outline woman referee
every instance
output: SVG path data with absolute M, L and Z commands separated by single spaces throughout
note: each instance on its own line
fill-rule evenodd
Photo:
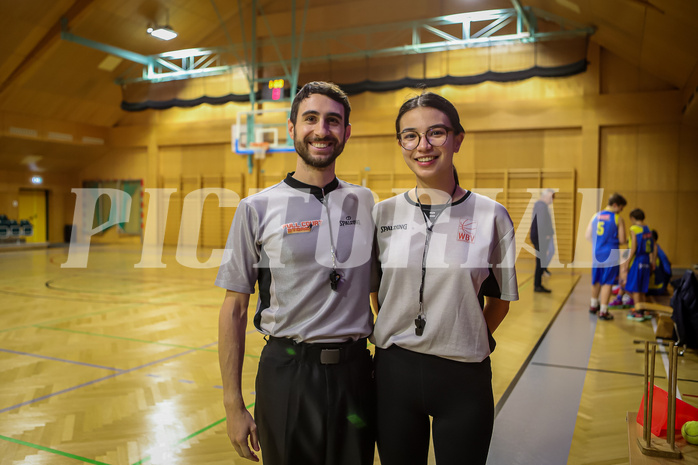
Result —
M 465 135 L 457 110 L 448 100 L 436 94 L 427 92 L 406 101 L 400 109 L 396 121 L 397 138 L 406 164 L 416 175 L 416 187 L 403 194 L 379 203 L 374 209 L 381 278 L 378 294 L 373 296 L 378 311 L 373 337 L 376 347 L 376 361 L 378 449 L 382 465 L 427 464 L 430 428 L 429 417 L 433 417 L 433 437 L 436 461 L 440 465 L 485 464 L 493 427 L 494 411 L 489 354 L 494 347 L 493 333 L 508 312 L 509 302 L 518 299 L 515 265 L 514 227 L 506 210 L 501 204 L 459 187 L 453 163 L 454 154 L 458 152 Z

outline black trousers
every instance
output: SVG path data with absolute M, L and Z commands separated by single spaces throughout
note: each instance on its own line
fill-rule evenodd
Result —
M 474 465 L 486 463 L 494 420 L 494 406 L 491 381 L 491 366 L 489 357 L 480 363 L 464 363 L 409 351 L 394 345 L 386 349 L 376 348 L 377 419 L 378 428 L 377 437 L 378 450 L 382 465 L 427 465 L 430 427 L 429 416 L 433 417 L 433 437 L 435 458 L 438 465 Z
M 287 339 L 270 338 L 261 355 L 256 382 L 255 420 L 257 424 L 264 465 L 372 465 L 375 451 L 375 386 L 373 376 L 373 364 L 370 353 L 366 348 L 366 340 L 341 344 L 299 344 Z
M 543 244 L 540 244 L 539 241 L 534 241 L 532 238 L 532 244 L 535 249 L 537 253 L 535 261 L 534 283 L 534 287 L 542 287 L 542 275 L 547 266 L 547 259 L 545 265 L 543 267 L 543 263 L 539 257 L 541 254 L 544 258 L 547 253 L 549 245 L 547 241 L 543 241 Z

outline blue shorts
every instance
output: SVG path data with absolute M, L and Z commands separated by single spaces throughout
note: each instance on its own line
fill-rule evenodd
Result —
M 619 265 L 608 267 L 592 267 L 592 284 L 600 283 L 602 285 L 611 285 L 616 284 L 619 273 Z
M 650 267 L 649 263 L 637 263 L 637 261 L 629 268 L 625 289 L 626 291 L 631 292 L 647 293 L 649 287 L 650 275 Z

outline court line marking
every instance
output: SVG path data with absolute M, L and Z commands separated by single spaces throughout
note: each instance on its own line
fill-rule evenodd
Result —
M 211 424 L 206 426 L 203 428 L 167 446 L 167 448 L 171 448 L 181 444 L 189 440 L 222 423 L 226 420 L 226 417 L 221 418 L 223 419 L 218 420 Z M 148 455 L 139 461 L 132 464 L 133 465 L 140 465 L 151 460 L 152 456 Z M 246 406 L 248 410 L 254 406 L 256 402 L 254 402 Z
M 38 328 L 72 333 L 85 335 L 102 337 L 123 340 L 133 342 L 146 343 L 171 347 L 217 353 L 217 350 L 209 349 L 204 349 L 188 346 L 166 343 L 155 341 L 144 340 L 119 336 L 81 331 L 64 328 L 59 328 L 40 324 L 36 324 L 31 326 L 33 326 Z
M 547 367 L 567 369 L 601 373 L 610 374 L 614 374 L 638 377 L 644 377 L 644 373 L 625 372 L 621 371 L 592 368 L 561 365 L 553 364 L 549 364 L 537 362 L 533 362 L 530 364 Z M 685 378 L 678 378 L 677 381 L 696 383 L 698 383 L 698 380 L 689 379 Z M 666 377 L 661 375 L 655 375 L 655 379 L 666 379 Z
M 120 372 L 125 370 L 121 369 L 83 362 L 76 361 L 54 357 L 35 354 L 19 351 L 8 349 L 0 348 L 0 351 L 15 354 L 28 356 L 43 359 L 62 362 L 84 366 L 103 369 Z
M 129 369 L 90 381 L 49 394 L 27 401 L 8 407 L 0 409 L 0 414 L 9 411 L 14 410 L 23 406 L 31 404 L 65 393 L 69 392 L 103 381 L 128 373 L 136 371 L 140 369 L 160 363 L 185 355 L 196 352 L 196 350 L 189 350 L 181 353 L 172 355 L 165 358 L 150 362 L 140 366 Z M 218 343 L 214 342 L 201 347 L 207 347 Z
M 531 276 L 524 280 L 524 281 L 520 286 L 519 284 L 518 289 L 521 290 L 523 289 L 529 284 L 533 281 L 534 276 Z
M 0 439 L 17 444 L 26 446 L 31 448 L 66 457 L 82 461 L 87 463 L 99 465 L 109 465 L 109 464 L 80 456 L 44 446 L 39 445 L 1 435 L 0 434 Z

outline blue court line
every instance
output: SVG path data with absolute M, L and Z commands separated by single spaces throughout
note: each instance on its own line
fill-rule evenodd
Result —
M 0 351 L 19 355 L 23 355 L 38 358 L 68 363 L 84 366 L 103 369 L 120 372 L 124 371 L 124 370 L 116 368 L 76 361 L 64 359 L 48 356 L 41 355 L 18 351 L 8 349 L 0 348 Z
M 57 392 L 46 395 L 8 407 L 0 409 L 0 413 L 14 410 L 23 406 L 31 404 L 65 393 L 69 392 L 91 385 L 128 373 L 169 360 L 185 355 L 196 352 L 198 349 L 193 349 L 177 354 L 136 367 L 129 369 L 110 375 L 67 388 Z M 204 348 L 216 344 L 215 342 L 204 345 L 200 348 Z

